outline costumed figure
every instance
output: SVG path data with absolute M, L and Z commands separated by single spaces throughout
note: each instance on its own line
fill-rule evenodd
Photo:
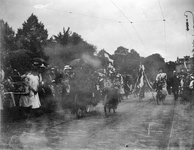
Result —
M 161 68 L 158 73 L 156 77 L 156 89 L 157 93 L 156 98 L 158 106 L 161 101 L 162 105 L 166 97 L 168 92 L 167 91 L 167 74 L 163 72 L 163 69 Z

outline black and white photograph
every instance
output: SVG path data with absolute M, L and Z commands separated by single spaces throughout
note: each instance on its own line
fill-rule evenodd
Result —
M 188 0 L 0 0 L 0 150 L 7 150 L 194 150 L 194 0 Z

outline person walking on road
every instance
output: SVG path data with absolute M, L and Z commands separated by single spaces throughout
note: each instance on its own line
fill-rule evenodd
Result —
M 174 96 L 175 101 L 178 99 L 179 95 L 180 81 L 180 79 L 177 74 L 176 71 L 173 71 L 173 74 L 170 79 L 171 80 L 172 92 Z

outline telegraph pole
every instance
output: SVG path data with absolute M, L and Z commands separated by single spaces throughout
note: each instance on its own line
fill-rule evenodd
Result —
M 192 11 L 185 11 L 184 15 L 186 16 L 186 30 L 189 31 L 189 27 L 188 16 L 187 14 L 191 14 L 193 23 L 193 35 L 191 36 L 194 36 L 194 15 Z M 193 55 L 193 68 L 192 66 L 193 70 L 193 74 L 194 72 L 194 54 Z M 193 43 L 193 47 L 192 52 L 194 53 L 194 41 L 193 39 L 192 45 Z
M 184 15 L 186 16 L 186 30 L 189 31 L 189 25 L 188 18 L 188 14 L 187 16 L 188 13 L 192 15 L 193 27 L 193 35 L 191 36 L 194 36 L 194 14 L 190 11 L 185 11 Z M 194 40 L 193 42 L 193 49 L 194 47 Z M 193 50 L 194 52 L 194 49 Z

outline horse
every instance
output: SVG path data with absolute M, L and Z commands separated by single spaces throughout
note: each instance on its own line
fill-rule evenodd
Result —
M 104 105 L 104 109 L 105 115 L 107 115 L 107 111 L 106 111 L 108 108 L 110 114 L 111 108 L 115 114 L 117 112 L 115 111 L 117 108 L 119 102 L 119 98 L 118 89 L 116 87 L 112 87 L 110 88 L 106 88 L 105 93 L 106 93 L 104 99 L 103 103 Z
M 157 93 L 156 96 L 156 100 L 158 105 L 159 105 L 161 104 L 159 103 L 164 104 L 164 100 L 165 100 L 167 93 L 165 89 L 164 91 L 164 84 L 166 83 L 160 82 L 156 82 L 156 80 L 153 84 L 153 89 L 155 89 Z

